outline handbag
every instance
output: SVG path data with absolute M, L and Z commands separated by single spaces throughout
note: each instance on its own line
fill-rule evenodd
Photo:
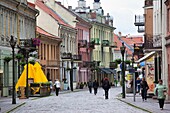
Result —
M 167 94 L 167 91 L 165 89 L 163 92 L 164 96 L 168 95 Z
M 156 96 L 158 96 L 158 88 L 156 88 Z

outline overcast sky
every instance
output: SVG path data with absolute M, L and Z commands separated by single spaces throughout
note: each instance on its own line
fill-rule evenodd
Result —
M 129 35 L 127 34 L 134 35 L 142 35 L 138 33 L 137 32 L 137 28 L 138 27 L 134 26 L 135 19 L 135 15 L 142 15 L 144 14 L 144 10 L 143 8 L 144 4 L 144 0 L 100 0 L 101 4 L 102 9 L 103 8 L 105 16 L 108 12 L 112 17 L 113 15 L 114 27 L 117 29 L 114 31 L 117 35 L 119 31 L 122 32 L 123 35 Z M 78 0 L 57 0 L 59 1 L 67 7 L 68 7 L 68 5 L 73 7 L 74 8 L 78 6 Z M 91 6 L 89 7 L 93 8 L 93 4 L 94 0 L 86 0 L 86 6 Z

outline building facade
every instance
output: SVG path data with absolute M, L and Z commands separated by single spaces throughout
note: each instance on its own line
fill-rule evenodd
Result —
M 10 71 L 5 71 L 8 70 L 12 70 L 12 64 L 11 62 L 7 63 L 10 65 L 6 67 L 3 59 L 6 57 L 12 57 L 11 48 L 9 42 L 11 35 L 15 37 L 17 41 L 17 44 L 19 44 L 19 40 L 22 39 L 26 39 L 35 38 L 36 36 L 36 17 L 38 13 L 39 12 L 32 7 L 31 7 L 29 3 L 26 2 L 28 1 L 14 0 L 1 0 L 0 5 L 0 71 L 0 89 L 3 96 L 7 96 L 10 94 L 12 85 L 12 72 Z M 17 79 L 17 73 L 15 73 Z M 18 50 L 16 49 L 15 49 L 16 51 Z M 10 68 L 8 69 L 5 68 Z
M 61 17 L 57 11 L 60 10 L 62 10 L 62 8 L 58 2 L 53 1 L 49 1 L 43 2 L 45 1 L 36 0 L 35 4 L 36 2 L 37 9 L 42 13 L 38 16 L 37 21 L 37 25 L 45 30 L 49 33 L 55 36 L 60 37 L 62 41 L 59 47 L 60 49 L 60 55 L 58 59 L 61 59 L 58 61 L 60 64 L 60 68 L 56 70 L 59 71 L 59 77 L 60 81 L 62 81 L 69 84 L 68 85 L 70 85 L 70 77 L 71 71 L 70 73 L 71 64 L 71 60 L 63 60 L 62 57 L 64 55 L 70 54 L 75 55 L 78 53 L 76 45 L 77 45 L 77 39 L 76 41 L 77 34 L 77 30 L 66 22 L 63 17 L 62 19 Z M 78 72 L 73 72 L 73 81 L 76 81 L 76 74 Z M 75 63 L 74 62 L 73 67 L 77 67 L 77 63 Z M 48 16 L 48 19 L 44 19 L 47 18 Z M 50 25 L 49 23 L 50 20 Z M 67 86 L 69 87 L 71 86 Z M 60 9 L 57 9 L 58 8 Z M 54 27 L 55 26 L 57 27 Z
M 50 80 L 54 83 L 56 79 L 60 79 L 60 43 L 62 42 L 61 38 L 55 36 L 50 34 L 44 30 L 39 27 L 37 27 L 37 36 L 40 40 L 40 45 L 38 47 L 38 59 L 42 66 L 43 66 L 44 72 L 47 77 L 48 80 L 50 81 Z
M 103 77 L 107 75 L 103 74 L 101 76 L 97 76 L 101 73 L 97 73 L 100 71 L 96 69 L 99 68 L 110 68 L 110 63 L 113 59 L 113 52 L 112 48 L 113 44 L 113 33 L 115 28 L 113 26 L 113 20 L 112 16 L 109 15 L 109 12 L 105 17 L 104 12 L 104 11 L 101 6 L 100 0 L 96 1 L 94 1 L 92 10 L 90 7 L 86 7 L 86 1 L 84 0 L 79 0 L 78 3 L 78 7 L 77 7 L 73 10 L 80 15 L 80 16 L 89 20 L 92 27 L 90 33 L 90 40 L 92 43 L 93 41 L 95 46 L 91 54 L 91 61 L 95 62 L 96 66 L 91 70 L 92 72 L 92 80 L 96 79 L 97 80 L 100 82 Z M 112 76 L 107 76 L 110 77 Z

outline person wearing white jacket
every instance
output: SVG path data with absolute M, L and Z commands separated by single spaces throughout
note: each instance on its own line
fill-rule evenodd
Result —
M 54 84 L 54 85 L 56 92 L 56 96 L 58 96 L 60 88 L 60 82 L 57 78 Z

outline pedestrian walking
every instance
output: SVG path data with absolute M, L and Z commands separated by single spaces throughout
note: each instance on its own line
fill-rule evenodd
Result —
M 89 92 L 92 93 L 92 91 L 93 83 L 90 79 L 88 83 Z
M 49 80 L 50 86 L 50 94 L 53 90 L 53 84 L 52 80 Z
M 54 84 L 56 93 L 56 97 L 57 96 L 59 95 L 60 85 L 61 87 L 60 82 L 57 78 Z
M 154 90 L 154 94 L 157 95 L 157 98 L 159 102 L 159 106 L 161 110 L 163 110 L 165 98 L 166 98 L 167 88 L 164 84 L 163 86 L 163 81 L 160 79 L 158 84 L 157 85 Z
M 147 91 L 149 88 L 148 84 L 145 80 L 145 78 L 142 78 L 142 80 L 140 84 L 141 92 L 142 100 L 144 101 L 145 100 L 146 102 L 147 98 Z
M 140 93 L 140 87 L 141 79 L 138 77 L 136 81 L 137 87 L 137 93 L 141 94 Z
M 105 99 L 108 99 L 108 92 L 110 88 L 110 83 L 107 77 L 105 77 L 103 81 L 102 88 L 104 89 L 105 93 Z
M 96 79 L 93 83 L 94 93 L 96 96 L 97 92 L 99 86 L 99 84 Z

